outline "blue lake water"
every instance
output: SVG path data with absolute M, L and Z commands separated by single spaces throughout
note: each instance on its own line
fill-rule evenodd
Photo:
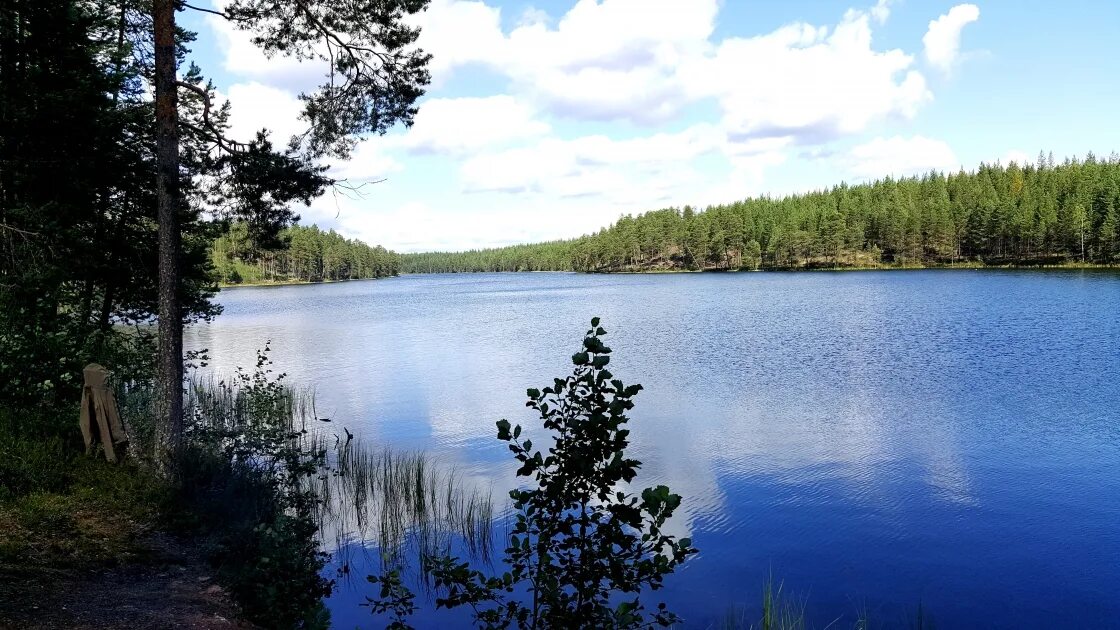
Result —
M 503 501 L 517 467 L 495 435 L 494 421 L 503 417 L 534 427 L 523 393 L 566 373 L 591 316 L 601 316 L 614 354 L 611 371 L 627 382 L 645 385 L 632 416 L 633 455 L 644 462 L 639 485 L 667 484 L 685 500 L 673 531 L 691 536 L 701 552 L 657 594 L 694 627 L 714 625 L 738 605 L 754 616 L 767 575 L 804 600 L 808 618 L 818 628 L 840 617 L 847 628 L 860 608 L 887 626 L 903 625 L 921 607 L 942 627 L 1033 628 L 1120 628 L 1120 276 L 1109 272 L 939 271 L 634 275 L 518 274 L 433 275 L 325 285 L 225 290 L 218 297 L 225 311 L 215 322 L 188 330 L 187 347 L 205 347 L 218 370 L 251 364 L 256 350 L 271 339 L 275 364 L 292 382 L 316 385 L 319 411 L 368 442 L 428 450 Z M 336 627 L 376 626 L 357 604 L 372 587 L 355 582 L 330 600 Z

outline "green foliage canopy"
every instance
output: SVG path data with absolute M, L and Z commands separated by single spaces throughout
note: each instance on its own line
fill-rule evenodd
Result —
M 975 172 L 939 173 L 900 179 L 888 177 L 860 185 L 841 184 L 830 189 L 777 198 L 764 196 L 696 211 L 690 207 L 662 209 L 622 218 L 599 232 L 572 240 L 461 252 L 434 252 L 402 255 L 401 266 L 404 273 L 549 270 L 602 271 L 773 269 L 893 266 L 934 266 L 965 262 L 1032 265 L 1071 262 L 1120 264 L 1120 154 L 1101 160 L 1092 155 L 1055 164 L 1052 156 L 1040 155 L 1036 164 L 982 164 Z
M 225 233 L 213 241 L 210 251 L 212 261 L 221 280 L 229 284 L 271 282 L 315 282 L 388 277 L 398 275 L 400 270 L 400 255 L 379 246 L 372 246 L 355 239 L 346 239 L 332 230 L 324 231 L 315 226 L 293 225 L 280 231 L 270 248 L 263 248 L 254 243 L 246 222 L 233 222 Z

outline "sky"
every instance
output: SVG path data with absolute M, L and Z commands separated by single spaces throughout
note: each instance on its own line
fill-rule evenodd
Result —
M 976 167 L 981 162 L 1035 161 L 1040 149 L 1062 157 L 1120 150 L 1120 128 L 1113 115 L 1120 98 L 1120 57 L 1114 50 L 1120 3 L 1091 0 L 979 0 L 969 3 L 934 0 L 436 0 L 417 18 L 421 47 L 432 54 L 432 81 L 412 127 L 365 139 L 349 160 L 330 162 L 332 176 L 354 183 L 381 180 L 356 194 L 331 192 L 299 211 L 302 221 L 401 252 L 472 249 L 579 236 L 609 225 L 623 215 L 689 204 L 697 208 L 762 195 L 784 195 L 879 178 Z M 267 58 L 221 17 L 186 10 L 179 22 L 198 33 L 191 56 L 232 107 L 231 135 L 246 140 L 265 127 L 281 142 L 302 129 L 297 95 L 322 81 L 322 67 L 285 58 Z

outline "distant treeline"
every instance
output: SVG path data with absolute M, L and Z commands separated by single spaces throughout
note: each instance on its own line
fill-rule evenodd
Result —
M 576 240 L 562 240 L 533 244 L 524 244 L 498 248 L 480 249 L 458 252 L 432 252 L 405 254 L 401 255 L 401 272 L 406 273 L 490 272 L 541 271 L 563 271 L 572 270 L 572 246 Z
M 256 248 L 250 237 L 248 227 L 244 222 L 236 222 L 221 236 L 213 241 L 210 251 L 211 259 L 221 281 L 228 284 L 282 282 L 312 282 L 385 277 L 400 274 L 400 255 L 381 246 L 370 246 L 356 239 L 346 239 L 332 230 L 323 232 L 316 226 L 292 226 L 280 231 L 278 247 L 267 249 Z
M 961 263 L 1009 265 L 1061 264 L 1075 262 L 1109 264 L 1120 263 L 1120 156 L 1114 153 L 1106 161 L 1089 154 L 1084 160 L 1068 159 L 1056 166 L 1052 156 L 1040 155 L 1035 165 L 982 165 L 975 171 L 898 179 L 886 178 L 870 183 L 778 198 L 762 197 L 696 211 L 689 206 L 653 211 L 635 217 L 625 216 L 598 233 L 572 240 L 466 252 L 407 254 L 400 259 L 403 273 L 483 271 L 573 270 L 580 271 L 633 271 L 667 269 L 724 269 L 904 266 L 934 266 Z

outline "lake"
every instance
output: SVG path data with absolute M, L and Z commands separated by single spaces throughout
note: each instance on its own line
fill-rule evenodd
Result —
M 644 462 L 638 485 L 666 484 L 685 498 L 672 530 L 691 537 L 701 553 L 670 578 L 660 596 L 693 627 L 706 628 L 740 605 L 753 617 L 768 575 L 805 601 L 807 618 L 818 628 L 842 616 L 847 628 L 860 609 L 876 623 L 901 626 L 921 607 L 942 627 L 1035 628 L 1120 627 L 1120 277 L 1102 271 L 927 271 L 621 275 L 544 273 L 413 276 L 336 284 L 223 290 L 217 298 L 226 310 L 214 323 L 188 329 L 187 348 L 208 348 L 214 369 L 251 364 L 256 350 L 271 340 L 274 366 L 293 382 L 316 385 L 319 413 L 368 442 L 428 450 L 504 502 L 516 466 L 493 427 L 499 417 L 522 423 L 531 437 L 541 432 L 525 404 L 525 391 L 565 374 L 592 316 L 601 316 L 613 354 L 611 369 L 619 378 L 645 386 L 631 415 L 633 455 Z M 373 625 L 367 611 L 355 605 L 374 588 L 357 582 L 330 599 L 335 626 Z

